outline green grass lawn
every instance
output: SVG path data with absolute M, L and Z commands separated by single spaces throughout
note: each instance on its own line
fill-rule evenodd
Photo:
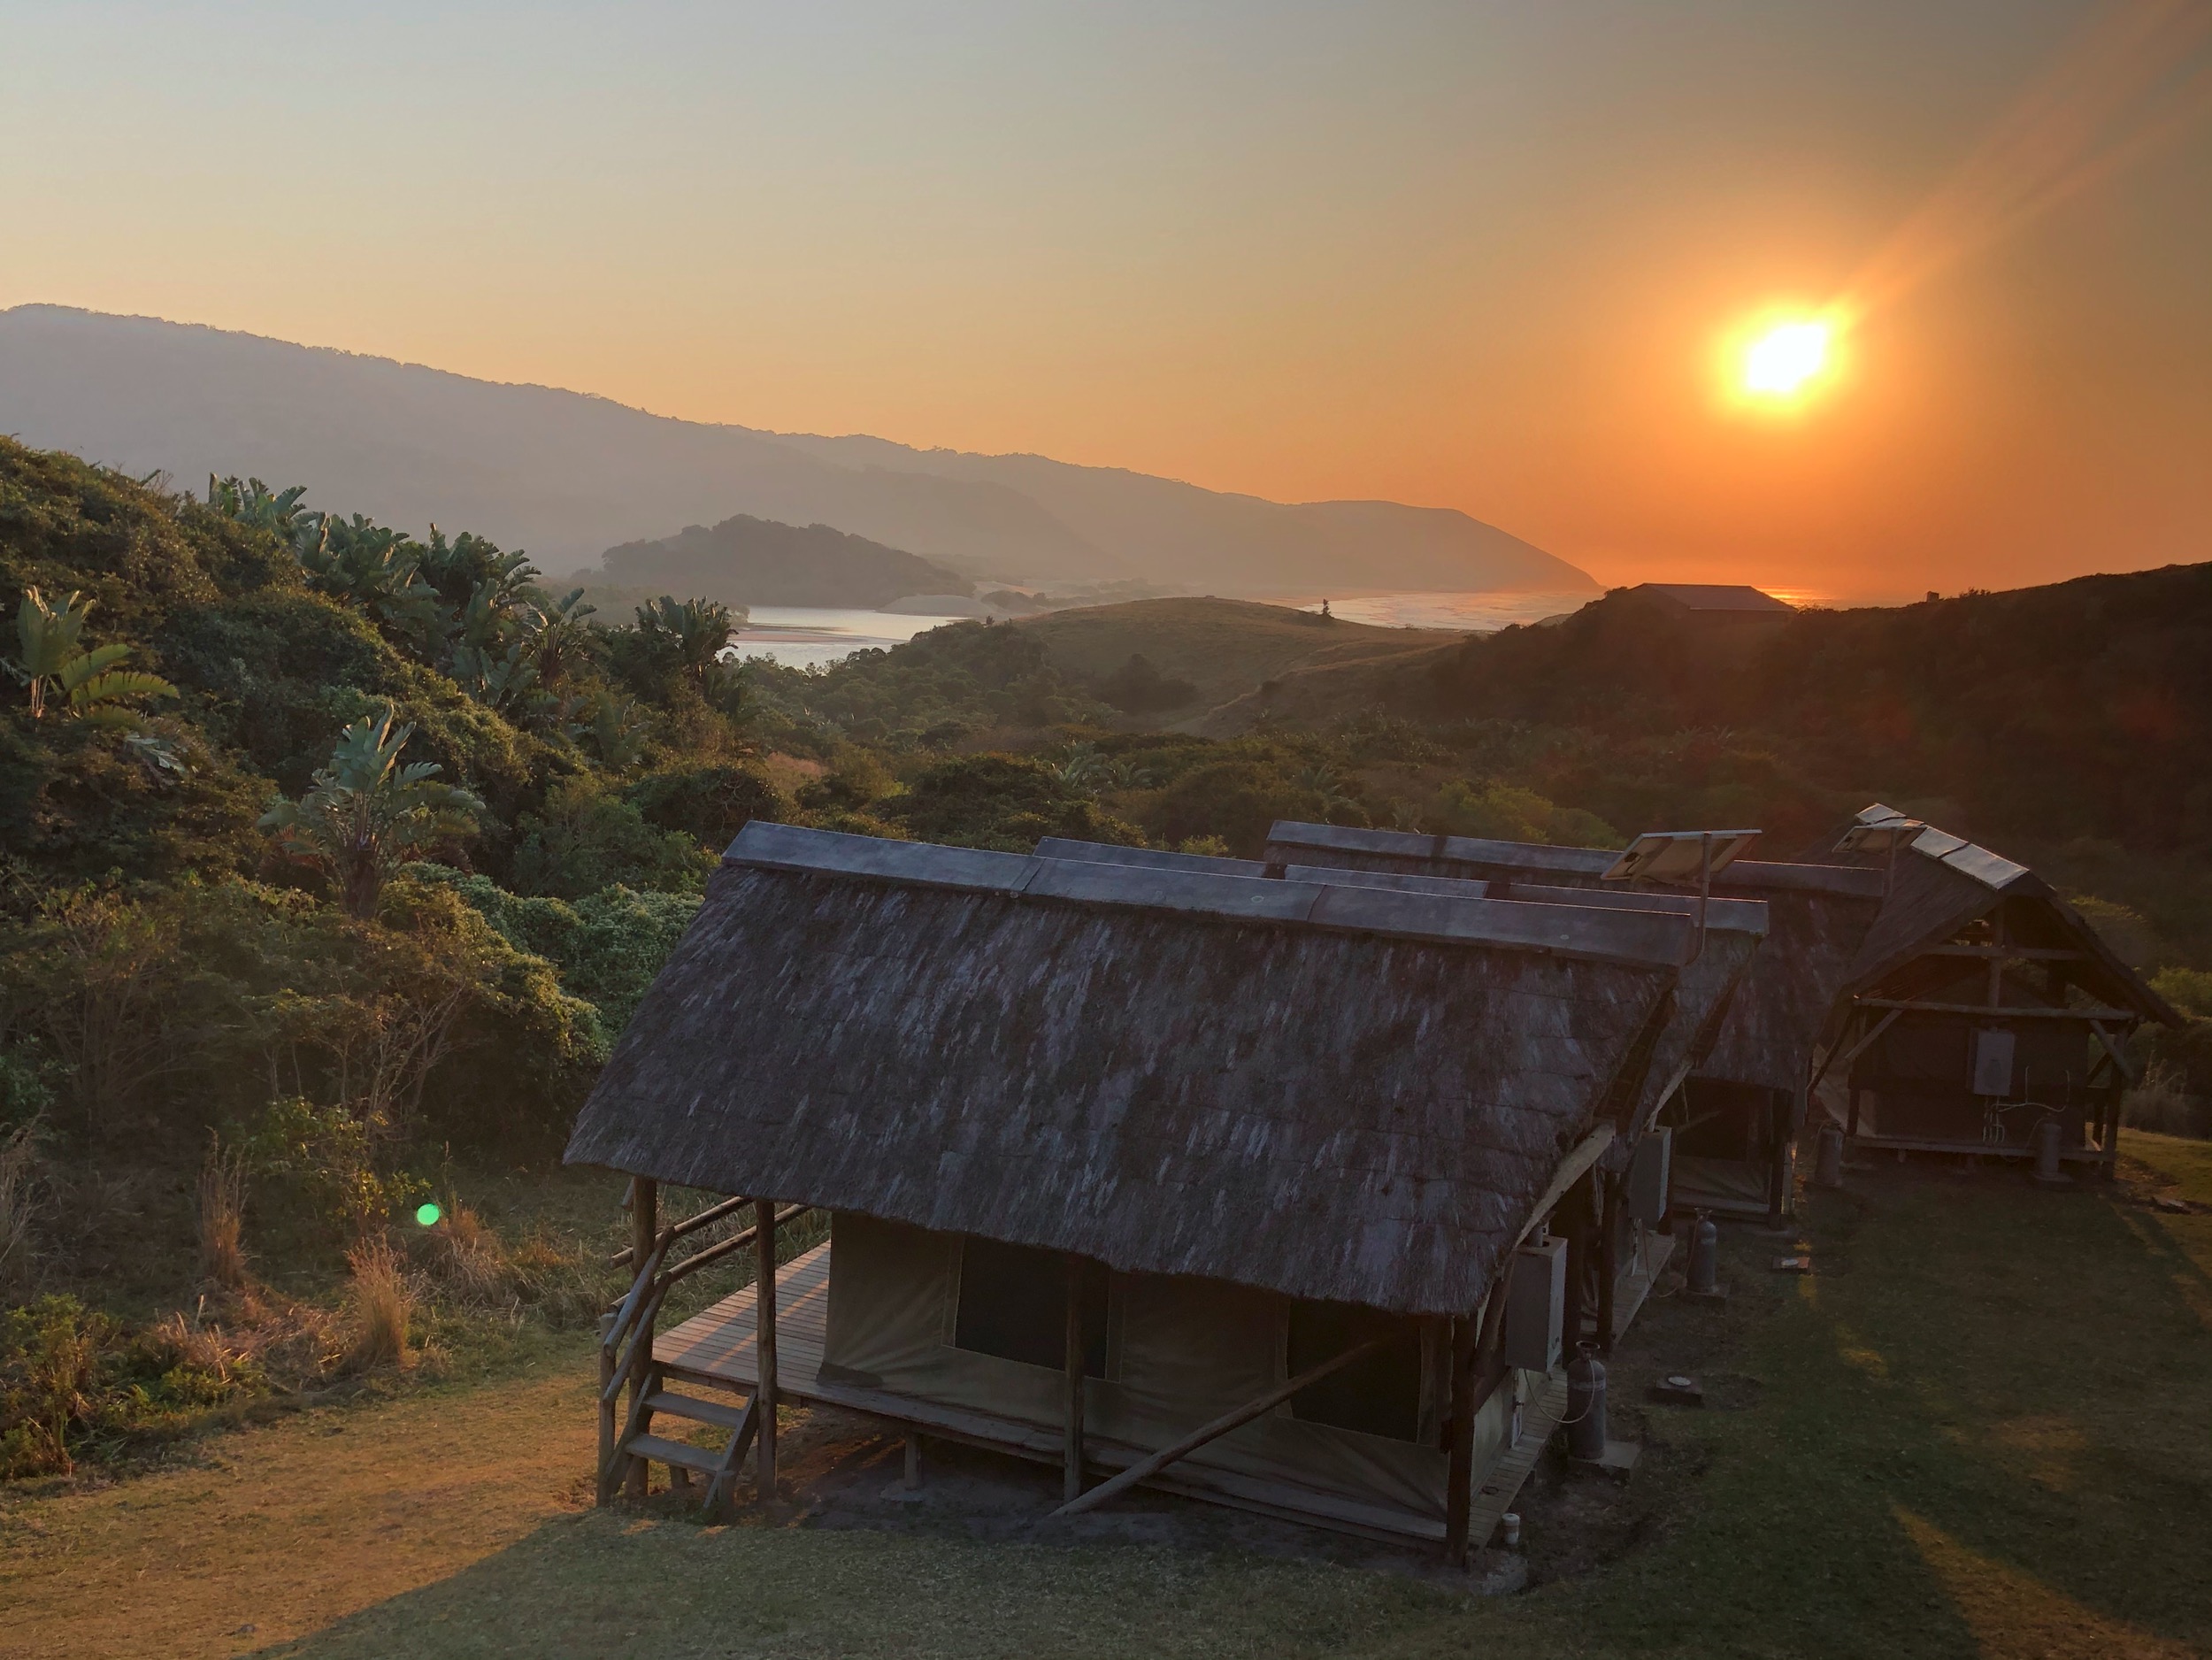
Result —
M 16 1496 L 0 1507 L 0 1655 L 256 1653 L 303 1656 L 2188 1656 L 2212 1648 L 2212 1211 L 2177 1216 L 2101 1192 L 2047 1196 L 2016 1178 L 1905 1170 L 1855 1176 L 1851 1193 L 1815 1195 L 1806 1229 L 1820 1272 L 1801 1280 L 1769 1272 L 1783 1241 L 1732 1235 L 1725 1309 L 1655 1302 L 1615 1367 L 1617 1429 L 1641 1430 L 1646 1464 L 1616 1507 L 1627 1524 L 1602 1558 L 1509 1600 L 1471 1602 L 1415 1579 L 1337 1566 L 1146 1546 L 979 1542 L 949 1532 L 902 1535 L 815 1530 L 753 1518 L 715 1530 L 664 1515 L 584 1509 L 591 1435 L 582 1347 L 532 1373 L 226 1437 L 210 1464 L 88 1493 Z M 2133 1136 L 2136 1183 L 2212 1205 L 2212 1146 Z M 1724 1387 L 1705 1410 L 1639 1406 L 1641 1383 L 1656 1370 L 1692 1370 Z M 1557 1507 L 1529 1504 L 1539 1578 L 1565 1561 Z

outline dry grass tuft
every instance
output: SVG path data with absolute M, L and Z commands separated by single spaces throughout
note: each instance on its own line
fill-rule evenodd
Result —
M 442 1206 L 442 1218 L 429 1235 L 430 1272 L 446 1288 L 461 1300 L 476 1303 L 511 1302 L 515 1270 L 499 1237 L 472 1208 L 450 1194 Z
M 211 1132 L 209 1149 L 199 1177 L 197 1192 L 199 1257 L 203 1275 L 216 1286 L 234 1291 L 247 1284 L 246 1259 L 242 1243 L 242 1221 L 246 1181 L 242 1150 L 224 1151 L 218 1138 Z
M 348 1297 L 355 1334 L 345 1361 L 350 1369 L 365 1370 L 387 1364 L 404 1369 L 414 1358 L 408 1342 L 417 1295 L 402 1258 L 381 1237 L 363 1241 L 347 1253 L 352 1276 Z
M 36 1149 L 31 1124 L 0 1137 L 0 1303 L 12 1303 L 27 1293 L 30 1276 L 30 1233 L 38 1207 Z

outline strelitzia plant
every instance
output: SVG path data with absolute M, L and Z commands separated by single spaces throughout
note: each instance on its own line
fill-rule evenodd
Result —
M 46 718 L 52 696 L 58 692 L 58 708 L 67 715 L 96 725 L 141 729 L 141 716 L 130 704 L 139 698 L 176 696 L 176 688 L 158 675 L 120 668 L 134 649 L 119 642 L 85 649 L 80 640 L 93 602 L 72 591 L 56 609 L 35 587 L 26 589 L 16 617 L 20 657 L 6 664 L 11 672 L 27 688 L 28 711 L 35 720 Z
M 465 789 L 437 781 L 441 765 L 428 761 L 401 765 L 399 756 L 415 730 L 388 708 L 381 715 L 364 717 L 346 727 L 334 745 L 329 765 L 314 773 L 310 789 L 297 801 L 281 800 L 259 819 L 259 827 L 274 832 L 280 849 L 292 859 L 323 871 L 348 914 L 361 921 L 374 918 L 382 887 L 399 865 L 426 844 L 475 833 L 483 802 Z

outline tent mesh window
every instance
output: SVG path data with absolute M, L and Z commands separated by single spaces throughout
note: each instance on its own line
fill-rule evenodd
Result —
M 962 1242 L 954 1341 L 957 1349 L 1060 1371 L 1064 1367 L 1067 1258 L 1060 1253 L 968 1235 Z M 1086 1259 L 1082 1264 L 1081 1309 L 1086 1375 L 1101 1379 L 1108 1378 L 1109 1273 L 1103 1265 Z
M 1288 1317 L 1286 1372 L 1294 1377 L 1379 1333 L 1390 1333 L 1394 1340 L 1368 1356 L 1301 1390 L 1290 1402 L 1294 1418 L 1413 1442 L 1420 1441 L 1422 1354 L 1417 1326 L 1412 1319 L 1345 1303 L 1300 1301 L 1291 1303 Z

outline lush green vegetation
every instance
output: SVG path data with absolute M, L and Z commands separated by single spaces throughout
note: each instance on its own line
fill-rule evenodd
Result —
M 580 1310 L 589 1264 L 497 1237 L 452 1174 L 549 1161 L 614 1039 L 691 917 L 721 849 L 751 817 L 1019 851 L 1048 834 L 1252 855 L 1279 817 L 1600 846 L 1658 823 L 1763 823 L 1786 854 L 1878 794 L 1973 830 L 2059 788 L 2040 757 L 2102 745 L 2142 761 L 2146 782 L 2056 817 L 2070 840 L 2018 848 L 2090 890 L 2098 919 L 2188 1008 L 2211 1013 L 2212 884 L 2203 874 L 2187 767 L 2142 736 L 2196 732 L 2198 672 L 2147 639 L 2144 606 L 2096 589 L 2119 634 L 2093 672 L 2072 646 L 2076 692 L 2122 711 L 2064 726 L 2062 702 L 2022 692 L 2040 749 L 2029 755 L 1985 701 L 1945 700 L 1916 652 L 2001 654 L 1983 637 L 2043 617 L 2028 600 L 1957 626 L 1901 612 L 1918 645 L 1866 643 L 1880 621 L 1801 619 L 1825 667 L 1797 672 L 1753 632 L 1713 653 L 1612 599 L 1565 624 L 1461 645 L 1230 601 L 1158 601 L 943 629 L 817 671 L 731 659 L 732 610 L 707 599 L 655 594 L 615 617 L 545 588 L 525 556 L 472 534 L 412 535 L 247 480 L 211 480 L 204 499 L 0 441 L 0 603 L 16 616 L 12 688 L 0 703 L 0 1308 L 73 1295 L 130 1364 L 104 1370 L 43 1458 L 128 1444 L 131 1424 L 173 1424 L 197 1383 L 138 1419 L 99 1406 L 143 1384 L 152 1327 L 188 1306 L 198 1359 L 245 1390 L 312 1387 L 383 1364 L 335 1327 L 401 1302 L 399 1367 L 447 1310 Z M 2212 1023 L 2160 1037 L 2139 1121 L 2199 1132 L 2212 1085 Z M 2129 711 L 2127 650 L 2174 670 L 2157 721 Z M 2170 612 L 2182 636 L 2195 626 L 2189 574 L 2152 573 Z M 1825 717 L 1809 688 L 1858 672 L 1851 717 Z M 28 1447 L 43 1407 L 16 1404 L 0 1420 Z M 433 1194 L 451 1202 L 430 1236 L 404 1222 Z M 1745 718 L 1739 683 L 1766 687 L 1772 712 Z M 1899 744 L 1886 749 L 1867 708 L 1890 708 Z

